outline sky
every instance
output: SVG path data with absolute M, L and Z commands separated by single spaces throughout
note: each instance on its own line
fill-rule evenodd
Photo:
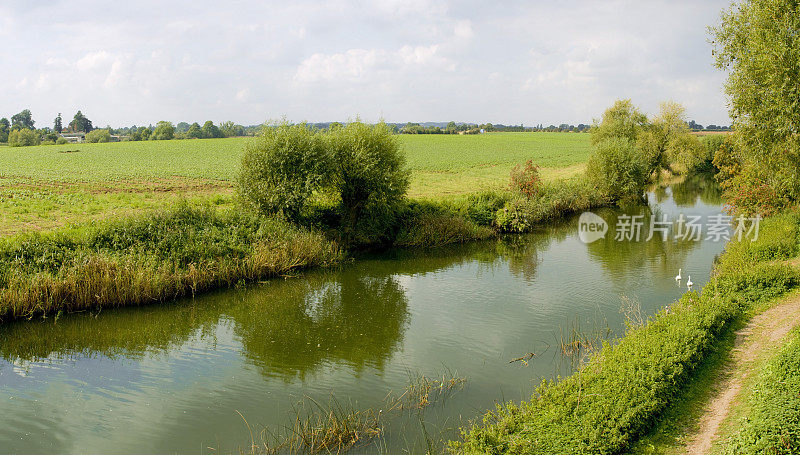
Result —
M 661 101 L 674 100 L 686 106 L 688 118 L 703 124 L 729 124 L 723 88 L 725 74 L 713 67 L 707 26 L 715 24 L 730 0 L 612 1 L 469 1 L 387 0 L 365 1 L 187 1 L 145 0 L 122 2 L 83 0 L 1 0 L 0 5 L 0 69 L 0 116 L 8 117 L 28 107 L 39 127 L 49 126 L 60 111 L 68 121 L 79 108 L 97 126 L 153 125 L 159 120 L 196 122 L 230 120 L 246 125 L 284 118 L 293 121 L 344 121 L 358 117 L 368 121 L 408 122 L 446 121 L 535 125 L 589 123 L 616 99 L 629 98 L 646 113 L 655 114 Z

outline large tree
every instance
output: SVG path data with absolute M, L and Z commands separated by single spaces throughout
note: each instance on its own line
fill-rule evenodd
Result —
M 73 119 L 68 126 L 68 131 L 73 132 L 83 132 L 88 133 L 93 129 L 92 122 L 81 113 L 80 109 L 75 115 Z
M 800 3 L 796 0 L 744 0 L 723 13 L 720 24 L 711 30 L 715 49 L 716 65 L 729 73 L 725 88 L 729 103 L 729 111 L 735 132 L 735 147 L 725 148 L 741 170 L 730 180 L 724 183 L 729 201 L 740 211 L 767 211 L 800 202 Z M 765 199 L 774 202 L 773 207 L 764 206 Z
M 35 121 L 32 119 L 32 115 L 30 110 L 26 109 L 19 113 L 12 116 L 11 119 L 11 129 L 14 130 L 28 129 L 33 130 L 35 129 L 34 125 Z

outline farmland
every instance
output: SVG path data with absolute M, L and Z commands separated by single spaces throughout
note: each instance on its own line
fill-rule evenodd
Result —
M 171 205 L 183 199 L 193 203 L 207 202 L 221 206 L 231 205 L 234 198 L 233 186 L 247 138 L 78 144 L 0 149 L 0 234 L 46 229 L 68 224 L 129 214 Z M 507 184 L 509 172 L 514 165 L 531 159 L 542 167 L 542 174 L 547 179 L 573 176 L 581 171 L 591 149 L 588 135 L 560 133 L 494 133 L 473 136 L 442 135 L 399 135 L 413 177 L 409 195 L 413 198 L 439 198 L 489 189 L 501 189 Z

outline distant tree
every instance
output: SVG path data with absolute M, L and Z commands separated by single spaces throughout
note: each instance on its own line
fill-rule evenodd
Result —
M 213 122 L 209 120 L 210 121 L 206 121 L 202 128 L 203 138 L 219 138 L 223 137 L 223 136 L 220 130 Z
M 62 117 L 61 113 L 58 113 L 58 115 L 55 119 L 54 122 L 54 126 L 53 130 L 58 134 L 62 133 L 63 128 L 62 121 Z
M 198 139 L 203 138 L 203 134 L 202 130 L 200 126 L 197 122 L 194 122 L 189 128 L 187 132 L 186 133 L 186 137 L 189 138 L 194 138 Z
M 92 122 L 88 118 L 84 116 L 80 110 L 75 114 L 75 115 L 72 121 L 68 125 L 68 132 L 83 132 L 87 133 L 93 130 Z
M 171 122 L 165 121 L 159 121 L 150 138 L 152 140 L 170 140 L 174 138 L 175 134 L 175 128 Z
M 184 133 L 188 131 L 190 127 L 190 125 L 186 122 L 179 122 L 176 126 L 176 132 Z
M 91 143 L 106 143 L 111 141 L 111 135 L 108 129 L 96 129 L 86 134 L 86 142 Z
M 11 117 L 11 129 L 16 130 L 25 129 L 34 130 L 34 121 L 30 110 L 26 109 Z
M 457 125 L 454 121 L 450 121 L 447 126 L 446 129 L 447 132 L 451 134 L 457 132 Z
M 220 130 L 224 137 L 237 137 L 245 135 L 245 131 L 243 126 L 235 124 L 231 121 L 227 121 L 220 124 Z
M 24 128 L 19 130 L 12 130 L 9 135 L 8 141 L 8 145 L 14 147 L 39 145 L 41 141 L 39 134 L 31 129 Z
M 10 123 L 8 119 L 6 118 L 0 118 L 0 142 L 7 142 L 8 140 L 8 136 L 10 132 Z

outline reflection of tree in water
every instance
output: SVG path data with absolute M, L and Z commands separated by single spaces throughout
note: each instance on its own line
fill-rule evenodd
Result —
M 358 275 L 351 270 L 334 275 L 319 274 L 302 280 L 289 280 L 282 282 L 273 282 L 265 288 L 247 293 L 242 301 L 233 308 L 230 315 L 236 322 L 234 330 L 244 346 L 244 354 L 267 374 L 286 377 L 302 376 L 326 361 L 342 361 L 359 370 L 366 366 L 381 367 L 400 344 L 408 318 L 408 303 L 404 291 L 394 278 L 388 275 L 379 277 Z
M 553 242 L 562 241 L 569 235 L 575 232 L 576 221 L 570 220 L 550 224 L 537 232 L 525 235 L 510 235 L 497 242 L 496 251 L 498 256 L 508 263 L 509 270 L 514 276 L 521 277 L 527 281 L 533 281 L 536 277 L 537 271 L 541 261 L 541 255 Z
M 658 264 L 666 275 L 676 272 L 685 261 L 691 251 L 699 246 L 702 242 L 691 240 L 674 240 L 675 226 L 670 227 L 670 237 L 665 242 L 661 232 L 655 232 L 651 240 L 647 240 L 653 215 L 658 220 L 663 219 L 658 211 L 646 206 L 638 206 L 618 210 L 608 209 L 596 212 L 608 223 L 608 231 L 605 237 L 587 245 L 589 256 L 598 261 L 608 273 L 613 282 L 620 286 L 624 286 L 635 271 L 640 270 L 648 264 Z M 619 227 L 619 217 L 622 213 L 631 216 L 642 215 L 641 235 L 639 241 L 631 240 L 617 241 L 615 237 Z
M 722 202 L 721 190 L 711 173 L 705 172 L 703 173 L 696 173 L 688 175 L 680 181 L 671 185 L 673 198 L 677 206 L 682 207 L 688 207 L 694 205 L 698 197 L 704 203 L 708 205 L 720 205 Z

